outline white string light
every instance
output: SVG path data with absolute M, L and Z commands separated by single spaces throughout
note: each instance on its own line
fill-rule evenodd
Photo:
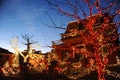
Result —
M 120 79 L 120 74 L 116 73 L 118 72 L 109 71 L 111 70 L 106 70 L 108 76 L 109 75 L 113 77 L 118 78 Z

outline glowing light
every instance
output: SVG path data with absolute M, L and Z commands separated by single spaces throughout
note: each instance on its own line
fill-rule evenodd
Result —
M 44 55 L 40 54 L 30 54 L 28 64 L 29 62 L 29 70 L 35 70 L 33 71 L 43 72 L 41 71 L 46 70 L 46 66 L 47 66 L 45 58 L 44 60 Z
M 2 69 L 3 74 L 6 76 L 15 76 L 19 74 L 20 72 L 20 68 L 15 66 L 10 66 L 9 62 L 7 61 L 4 65 L 4 67 Z
M 78 32 L 80 32 L 76 34 L 80 35 L 80 39 L 77 40 L 81 40 L 81 36 L 82 38 L 82 44 L 85 44 L 85 47 L 82 49 L 77 48 L 77 46 L 73 45 L 72 45 L 71 41 L 70 43 L 66 41 L 67 42 L 62 41 L 66 44 L 64 45 L 69 44 L 68 47 L 69 49 L 67 50 L 71 49 L 70 51 L 72 56 L 70 57 L 73 59 L 75 58 L 75 54 L 76 52 L 81 54 L 85 56 L 85 58 L 92 58 L 94 59 L 89 61 L 91 62 L 87 65 L 87 69 L 86 74 L 89 74 L 92 70 L 96 70 L 98 74 L 98 80 L 105 80 L 104 76 L 105 74 L 106 67 L 108 63 L 108 55 L 110 55 L 119 48 L 117 47 L 119 46 L 113 45 L 116 43 L 114 43 L 117 38 L 118 38 L 116 25 L 115 24 L 114 22 L 110 22 L 112 18 L 111 19 L 111 15 L 105 14 L 98 14 L 96 15 L 91 15 L 90 17 L 86 18 L 86 20 L 83 24 L 83 21 L 78 21 L 78 23 L 80 22 L 85 28 L 84 30 L 80 30 L 76 31 L 77 30 L 76 28 L 75 33 Z M 68 23 L 69 27 L 68 25 L 69 29 L 71 25 L 72 29 L 71 27 L 70 32 L 68 29 L 68 33 L 66 33 L 62 34 L 62 36 L 64 40 L 68 38 L 72 38 L 77 35 L 72 36 L 74 35 L 71 33 L 74 33 L 73 27 L 77 22 L 73 22 L 69 24 Z M 74 63 L 70 63 L 73 65 L 71 65 L 74 73 L 75 69 L 79 68 L 81 66 Z M 70 74 L 70 76 L 68 77 L 77 78 L 71 74 L 73 73 L 69 71 L 67 71 L 71 73 L 68 73 L 64 74 L 66 75 Z M 99 20 L 99 24 L 98 25 L 97 19 L 100 19 L 98 18 L 103 19 L 103 22 Z M 119 63 L 119 59 L 117 57 L 117 63 Z M 88 51 L 87 46 L 91 48 Z M 80 74 L 80 72 L 77 72 L 77 74 Z M 56 45 L 55 50 L 57 47 Z M 77 41 L 76 38 L 75 41 Z M 76 76 L 79 77 L 79 76 L 80 75 Z M 81 75 L 83 75 L 82 73 Z M 64 68 L 63 69 L 64 71 Z

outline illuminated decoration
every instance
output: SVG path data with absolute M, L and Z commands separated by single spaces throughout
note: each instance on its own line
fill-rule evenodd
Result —
M 19 55 L 21 55 L 23 57 L 24 61 L 22 62 L 27 63 L 28 63 L 27 66 L 28 64 L 29 71 L 41 72 L 42 73 L 44 71 L 48 71 L 49 65 L 53 65 L 51 63 L 52 60 L 57 60 L 58 62 L 57 67 L 56 65 L 55 69 L 58 73 L 67 77 L 70 79 L 78 79 L 90 74 L 91 74 L 92 71 L 96 71 L 98 74 L 98 80 L 104 80 L 104 76 L 107 74 L 117 78 L 119 78 L 119 73 L 110 71 L 108 67 L 112 67 L 117 66 L 120 64 L 120 60 L 119 57 L 116 57 L 117 62 L 116 63 L 118 64 L 113 64 L 109 65 L 108 62 L 109 62 L 109 58 L 108 57 L 112 54 L 119 48 L 115 43 L 115 42 L 118 37 L 117 33 L 117 29 L 115 23 L 109 21 L 111 16 L 109 15 L 106 16 L 106 14 L 101 15 L 97 14 L 89 17 L 85 20 L 70 22 L 68 25 L 66 32 L 63 34 L 61 34 L 62 39 L 60 41 L 54 42 L 53 43 L 54 52 L 47 55 L 47 59 L 45 59 L 45 55 L 41 54 L 34 54 L 32 47 L 32 44 L 30 47 L 29 54 L 25 55 L 21 52 L 20 51 L 17 44 L 17 38 L 12 41 L 12 46 L 15 51 L 15 54 L 11 56 L 10 61 L 5 64 L 2 69 L 3 74 L 7 76 L 14 76 L 19 74 L 20 72 Z M 99 19 L 101 19 L 104 21 L 100 22 L 99 23 Z M 86 25 L 83 25 L 83 23 L 86 23 Z
M 34 52 L 32 50 L 32 46 L 33 45 L 29 46 L 29 50 L 27 55 L 25 55 L 21 52 L 20 51 L 17 44 L 17 38 L 14 40 L 13 41 L 14 44 L 12 45 L 15 51 L 15 53 L 14 58 L 11 58 L 10 63 L 11 64 L 6 63 L 2 69 L 3 73 L 7 76 L 12 75 L 17 75 L 19 72 L 20 71 L 19 66 L 19 54 L 23 57 L 24 61 L 22 62 L 27 63 L 28 63 L 28 67 L 30 71 L 41 72 L 45 71 L 47 70 L 49 65 L 51 65 L 52 60 L 58 60 L 58 63 L 56 67 L 55 65 L 55 70 L 57 70 L 59 74 L 61 74 L 68 77 L 70 79 L 78 79 L 90 74 L 91 74 L 92 71 L 96 71 L 98 74 L 98 80 L 105 80 L 104 76 L 107 74 L 117 78 L 119 78 L 120 74 L 115 71 L 114 72 L 109 70 L 109 66 L 110 67 L 118 66 L 120 63 L 119 57 L 116 57 L 117 61 L 117 64 L 113 64 L 109 65 L 108 62 L 109 62 L 109 58 L 108 58 L 110 55 L 115 53 L 119 48 L 116 43 L 116 41 L 118 38 L 117 28 L 116 23 L 113 22 L 113 20 L 114 16 L 107 13 L 102 14 L 99 10 L 97 15 L 92 15 L 92 13 L 89 14 L 91 15 L 83 20 L 78 19 L 77 21 L 69 22 L 65 33 L 61 34 L 62 39 L 56 42 L 53 41 L 53 47 L 55 51 L 53 54 L 52 52 L 50 56 L 49 54 L 47 59 L 45 59 L 45 56 L 40 54 L 30 54 Z M 88 5 L 89 3 L 90 5 L 89 0 L 85 0 L 88 1 Z M 120 12 L 119 10 L 117 13 L 118 15 Z M 98 5 L 98 10 L 100 9 Z M 99 0 L 95 0 L 97 1 Z
M 81 61 L 80 56 L 79 54 L 83 55 L 85 60 L 86 59 L 93 58 L 95 62 L 95 64 L 94 65 L 97 71 L 98 75 L 98 80 L 105 80 L 104 76 L 105 74 L 105 69 L 110 60 L 109 58 L 112 54 L 116 54 L 116 53 L 119 48 L 119 47 L 116 43 L 118 39 L 119 35 L 117 32 L 119 26 L 117 25 L 120 25 L 120 22 L 117 23 L 113 22 L 113 21 L 116 16 L 116 15 L 120 14 L 120 10 L 116 11 L 116 13 L 112 13 L 114 15 L 111 15 L 111 11 L 112 11 L 113 7 L 117 1 L 113 1 L 109 4 L 105 6 L 102 6 L 100 2 L 102 1 L 98 0 L 84 0 L 83 3 L 85 3 L 87 10 L 87 11 L 82 9 L 85 7 L 82 5 L 82 1 L 78 0 L 74 2 L 68 1 L 61 1 L 61 5 L 60 6 L 60 2 L 55 1 L 57 0 L 51 1 L 52 0 L 47 0 L 48 2 L 51 6 L 51 8 L 55 8 L 53 9 L 59 12 L 59 13 L 75 19 L 76 21 L 68 23 L 67 29 L 66 29 L 65 33 L 61 34 L 61 39 L 59 40 L 63 43 L 59 44 L 58 44 L 54 41 L 53 47 L 55 50 L 56 54 L 60 56 L 60 60 L 63 60 L 66 53 L 67 52 L 69 52 L 70 56 L 69 62 L 70 61 L 72 64 L 75 60 L 76 62 Z M 66 6 L 72 9 L 70 12 L 66 10 L 67 9 L 62 6 L 63 5 L 62 3 L 65 3 Z M 81 13 L 83 14 L 81 18 Z M 76 4 L 77 2 L 78 4 L 78 5 Z M 81 45 L 85 44 L 84 45 L 84 46 Z M 95 13 L 97 14 L 92 14 Z M 109 11 L 110 13 L 108 13 Z M 84 20 L 83 18 L 84 16 Z M 112 59 L 114 59 L 113 57 Z M 85 65 L 87 65 L 86 63 Z
M 120 74 L 119 73 L 108 70 L 106 70 L 107 74 L 108 75 L 109 75 L 116 78 L 120 79 Z
M 87 74 L 87 68 L 86 70 L 82 67 L 82 63 L 80 62 L 76 62 L 78 63 L 72 63 L 71 66 L 70 70 L 70 74 L 68 75 L 67 76 L 72 79 L 77 79 Z
M 10 57 L 9 61 L 6 62 L 2 68 L 2 71 L 5 76 L 15 76 L 19 74 L 20 72 L 20 68 L 19 59 L 19 55 L 20 55 L 24 58 L 24 62 L 27 62 L 27 60 L 29 56 L 30 55 L 24 56 L 20 50 L 19 51 L 18 43 L 18 39 L 19 38 L 15 37 L 13 39 L 12 37 L 11 44 L 11 45 L 15 52 L 15 54 L 14 54 Z
M 13 37 L 15 38 L 12 38 L 11 43 L 11 45 L 15 52 L 14 57 L 10 59 L 13 59 L 14 62 L 13 63 L 17 66 L 19 66 L 19 54 L 20 50 L 19 52 L 18 42 L 18 38 L 17 37 Z
M 41 72 L 46 71 L 46 69 L 47 65 L 45 60 L 44 57 L 46 55 L 38 54 L 30 54 L 28 63 L 29 63 L 28 67 L 30 71 Z
M 120 66 L 120 60 L 118 56 L 116 56 L 117 65 L 118 63 Z
M 3 74 L 6 76 L 15 76 L 19 75 L 20 71 L 20 68 L 19 67 L 14 65 L 12 66 L 11 64 L 11 67 L 8 61 L 4 64 L 4 65 L 2 69 Z
M 107 65 L 107 67 L 105 71 L 106 71 L 106 73 L 107 75 L 120 79 L 120 73 L 118 73 L 119 72 L 118 70 L 119 70 L 119 67 L 120 67 L 120 62 L 119 63 L 120 59 L 118 58 L 118 56 L 116 56 L 117 64 L 109 64 L 109 65 Z M 115 71 L 113 71 L 115 67 Z M 110 69 L 112 69 L 112 71 Z M 117 72 L 118 71 L 118 72 Z
M 65 71 L 67 70 L 67 64 L 68 66 L 67 62 L 63 61 L 60 61 L 59 59 L 58 63 L 58 67 L 57 65 L 55 69 L 59 72 L 57 73 L 61 74 Z
M 85 68 L 84 70 L 86 74 L 88 74 L 93 70 L 97 71 L 98 75 L 98 80 L 105 80 L 104 76 L 106 71 L 105 72 L 107 64 L 108 66 L 108 60 L 109 62 L 108 56 L 115 53 L 119 48 L 120 47 L 115 44 L 117 43 L 115 43 L 118 38 L 117 28 L 115 23 L 113 21 L 113 16 L 108 14 L 109 13 L 104 13 L 106 14 L 100 14 L 92 15 L 88 17 L 84 20 L 76 21 L 68 23 L 68 25 L 65 33 L 63 34 L 61 34 L 62 39 L 61 40 L 62 43 L 61 44 L 57 44 L 54 40 L 53 48 L 55 48 L 55 51 L 58 56 L 60 56 L 60 60 L 62 60 L 67 51 L 69 53 L 70 57 L 68 61 L 72 63 L 71 68 L 69 68 L 70 71 L 72 71 L 69 73 L 63 74 L 66 75 L 70 74 L 69 78 L 70 77 L 76 78 L 80 77 L 80 75 L 76 76 L 77 77 L 73 76 L 74 70 L 76 73 L 76 70 L 78 75 L 79 74 L 81 73 L 75 69 L 78 67 L 80 66 L 76 64 L 73 61 L 77 62 L 82 60 L 83 59 L 87 59 L 89 62 L 89 58 L 91 58 L 95 61 L 91 61 L 91 63 L 89 64 L 85 63 L 84 65 L 88 65 L 83 67 L 88 67 L 87 70 L 89 71 L 85 71 Z M 119 63 L 118 59 L 117 62 Z M 79 56 L 82 55 L 82 57 Z M 94 64 L 92 63 L 95 62 Z M 83 75 L 82 73 L 81 75 Z M 73 74 L 72 72 L 73 71 Z
M 19 49 L 18 44 L 18 38 L 16 37 L 14 38 L 12 38 L 11 43 L 11 45 L 15 52 L 15 54 L 13 54 L 10 58 L 4 65 L 2 68 L 2 71 L 5 76 L 16 76 L 20 74 L 21 70 L 21 66 L 19 61 L 19 57 L 22 56 L 23 60 L 23 63 L 27 63 L 27 65 L 26 65 L 30 73 L 30 71 L 40 72 L 47 71 L 48 67 L 48 63 L 46 59 L 45 61 L 45 55 L 44 55 L 40 53 L 35 54 L 35 52 L 33 50 L 32 45 L 29 46 L 29 50 L 27 55 L 25 55 L 23 54 L 27 52 L 25 51 L 21 52 Z M 48 60 L 49 62 L 52 60 Z
M 11 45 L 15 52 L 15 54 L 11 55 L 9 60 L 7 61 L 6 62 L 3 66 L 2 69 L 3 74 L 6 76 L 15 76 L 19 74 L 20 73 L 19 60 L 19 50 L 17 42 L 18 42 L 18 38 L 16 37 L 11 40 Z
M 14 55 L 11 55 L 9 61 L 5 61 L 7 62 L 3 65 L 2 69 L 2 73 L 6 76 L 15 76 L 19 75 L 20 71 L 20 67 L 17 59 L 18 59 L 18 55 L 17 57 L 16 54 L 12 54 Z

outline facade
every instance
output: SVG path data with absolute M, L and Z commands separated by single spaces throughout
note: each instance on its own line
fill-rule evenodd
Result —
M 52 44 L 55 54 L 59 56 L 59 60 L 61 60 L 60 65 L 59 67 L 62 68 L 63 74 L 64 75 L 65 75 L 70 79 L 84 79 L 86 80 L 86 75 L 90 75 L 92 76 L 91 79 L 97 80 L 98 78 L 98 77 L 102 76 L 103 79 L 105 74 L 115 77 L 117 79 L 116 75 L 117 75 L 118 76 L 120 75 L 119 72 L 120 71 L 116 71 L 115 70 L 116 74 L 115 76 L 110 70 L 117 66 L 118 67 L 120 66 L 120 62 L 119 45 L 119 41 L 118 37 L 116 24 L 113 22 L 113 18 L 115 18 L 107 13 L 104 14 L 100 15 L 99 14 L 90 16 L 83 20 L 79 21 L 75 21 L 68 23 L 67 28 L 65 32 L 61 34 L 61 39 L 57 41 L 53 41 Z M 62 62 L 62 60 L 65 64 L 63 65 Z M 62 64 L 63 66 L 65 67 L 61 67 Z M 98 75 L 93 75 L 93 74 L 97 74 Z M 102 65 L 104 66 L 101 66 Z
M 111 47 L 116 47 L 119 45 L 118 40 L 119 42 L 118 37 L 114 39 L 116 39 L 115 41 L 112 36 L 117 35 L 117 28 L 115 27 L 115 23 L 113 21 L 113 16 L 109 16 L 106 12 L 106 14 L 100 15 L 94 15 L 84 20 L 80 21 L 75 21 L 68 23 L 67 27 L 66 32 L 61 34 L 61 39 L 57 41 L 53 41 L 52 43 L 53 49 L 54 47 L 55 52 L 59 57 L 60 60 L 63 60 L 69 57 L 71 61 L 78 61 L 83 58 L 87 58 L 94 57 L 91 53 L 94 53 L 93 41 L 97 43 L 96 45 L 100 45 L 98 44 L 103 43 L 99 48 L 100 48 L 99 52 L 101 52 L 102 56 L 106 56 L 106 55 L 111 56 L 107 58 L 109 58 L 113 57 L 111 61 L 107 62 L 110 63 L 115 63 L 116 61 L 116 60 L 115 56 L 120 56 L 117 51 L 115 52 L 116 51 L 111 52 L 115 54 L 111 55 L 110 50 L 109 52 L 110 47 Z M 91 27 L 92 29 L 95 35 L 95 41 L 93 40 L 93 36 L 90 35 L 93 35 L 89 33 L 90 29 Z M 88 26 L 92 26 L 90 27 Z M 110 53 L 110 55 L 108 54 Z M 114 58 L 115 60 L 113 60 Z
M 0 49 L 0 67 L 2 67 L 5 62 L 9 60 L 10 60 L 10 58 L 13 53 L 8 51 L 8 50 L 1 48 Z

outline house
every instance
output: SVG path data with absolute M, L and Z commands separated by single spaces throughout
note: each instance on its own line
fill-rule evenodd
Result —
M 117 61 L 114 60 L 116 60 L 115 56 L 120 56 L 118 53 L 113 51 L 114 52 L 114 56 L 113 56 L 110 54 L 108 55 L 110 47 L 111 45 L 113 48 L 118 46 L 118 43 L 115 43 L 119 40 L 118 39 L 114 40 L 113 37 L 113 36 L 117 34 L 117 28 L 114 26 L 116 26 L 114 22 L 113 21 L 113 16 L 111 16 L 106 13 L 102 15 L 94 15 L 86 18 L 86 19 L 79 21 L 73 21 L 69 23 L 68 22 L 67 28 L 65 32 L 61 34 L 61 39 L 56 41 L 52 41 L 52 47 L 54 48 L 55 52 L 59 57 L 60 60 L 63 60 L 67 58 L 68 59 L 74 62 L 75 61 L 79 61 L 83 59 L 81 58 L 88 58 L 92 57 L 93 54 L 87 55 L 90 53 L 94 53 L 94 49 L 95 50 L 92 43 L 95 41 L 93 39 L 94 38 L 90 36 L 93 35 L 88 31 L 92 30 L 89 28 L 92 28 L 94 33 L 95 34 L 97 34 L 94 36 L 98 42 L 95 42 L 96 44 L 96 45 L 100 45 L 96 43 L 100 43 L 101 42 L 106 43 L 104 44 L 100 47 L 99 46 L 100 50 L 101 54 L 102 52 L 102 56 L 107 56 L 105 55 L 112 56 L 107 58 L 111 59 L 110 58 L 112 57 L 112 61 L 107 62 L 109 63 L 113 63 Z M 87 40 L 88 42 L 88 43 L 86 42 Z M 92 25 L 91 27 L 89 26 Z M 97 37 L 95 36 L 98 35 Z M 108 46 L 109 44 L 109 48 Z M 112 46 L 113 45 L 115 46 Z
M 6 61 L 10 60 L 10 58 L 13 53 L 9 51 L 6 49 L 0 47 L 0 67 L 2 67 Z
M 102 71 L 104 71 L 105 70 L 104 67 L 105 66 L 107 67 L 106 70 L 107 71 L 109 71 L 105 73 L 107 74 L 111 76 L 111 74 L 109 74 L 110 70 L 111 70 L 117 65 L 119 68 L 120 64 L 120 57 L 119 50 L 117 50 L 119 46 L 117 33 L 117 29 L 115 24 L 113 21 L 113 16 L 110 15 L 106 13 L 105 14 L 99 15 L 100 14 L 90 16 L 83 20 L 79 21 L 73 21 L 69 23 L 68 22 L 67 28 L 65 32 L 61 34 L 61 39 L 56 41 L 52 41 L 52 46 L 54 50 L 55 54 L 59 56 L 59 60 L 61 60 L 58 66 L 61 68 L 59 70 L 63 72 L 63 75 L 66 75 L 68 78 L 73 79 L 86 78 L 85 75 L 92 75 L 92 77 L 90 78 L 96 80 L 97 80 L 97 75 L 93 75 L 93 74 L 96 74 L 101 70 L 101 75 L 102 73 L 103 75 Z M 66 63 L 63 66 L 62 62 Z M 99 73 L 98 76 L 100 76 Z M 104 66 L 100 66 L 103 65 L 104 65 Z M 64 67 L 61 67 L 62 66 Z M 118 72 L 119 74 L 119 71 Z

